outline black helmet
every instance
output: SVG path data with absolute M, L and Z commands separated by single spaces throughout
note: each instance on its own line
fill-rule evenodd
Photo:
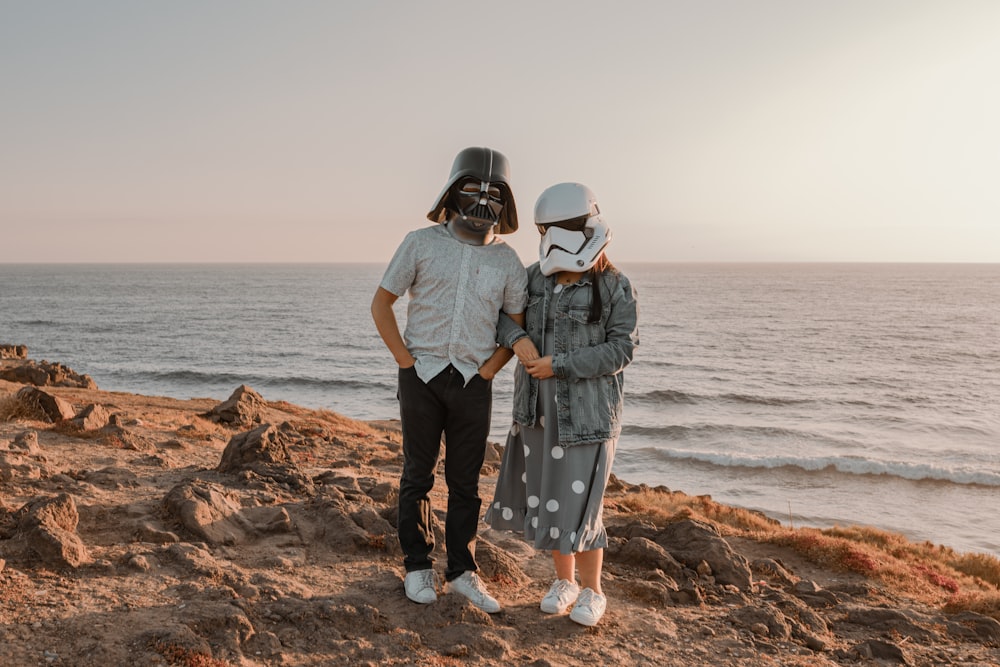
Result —
M 447 209 L 455 210 L 455 206 L 451 199 L 451 193 L 457 184 L 468 178 L 490 183 L 500 188 L 504 204 L 500 211 L 497 226 L 497 233 L 504 234 L 514 232 L 518 227 L 516 208 L 509 182 L 510 169 L 508 160 L 504 155 L 492 149 L 483 147 L 470 147 L 459 152 L 454 161 L 449 179 L 427 216 L 432 222 L 442 223 L 448 220 Z

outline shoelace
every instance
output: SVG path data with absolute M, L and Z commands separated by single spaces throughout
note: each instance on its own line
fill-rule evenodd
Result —
M 557 597 L 561 599 L 567 594 L 571 592 L 573 585 L 570 581 L 561 579 L 555 582 L 555 587 L 553 591 Z

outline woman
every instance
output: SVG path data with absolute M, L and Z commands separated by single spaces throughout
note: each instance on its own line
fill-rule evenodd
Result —
M 571 620 L 589 627 L 598 623 L 607 606 L 600 579 L 607 536 L 602 519 L 603 498 L 621 428 L 623 369 L 631 362 L 638 341 L 636 294 L 626 276 L 612 266 L 603 253 L 612 236 L 590 189 L 577 183 L 562 183 L 544 190 L 535 207 L 535 221 L 541 234 L 540 261 L 530 266 L 525 330 L 501 314 L 498 336 L 503 345 L 512 348 L 521 363 L 515 371 L 514 422 L 509 433 L 493 501 L 484 518 L 493 528 L 520 532 L 537 548 L 551 551 L 556 577 L 540 606 L 545 613 L 564 613 L 572 604 Z

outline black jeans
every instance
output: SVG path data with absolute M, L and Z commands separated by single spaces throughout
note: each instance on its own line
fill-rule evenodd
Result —
M 479 482 L 491 420 L 492 383 L 476 374 L 465 387 L 463 375 L 451 365 L 428 383 L 423 383 L 413 367 L 399 370 L 399 397 L 402 431 L 404 461 L 399 493 L 398 533 L 407 572 L 430 568 L 434 562 L 430 555 L 435 546 L 429 494 L 433 487 L 443 432 L 445 439 L 445 479 L 449 490 L 445 526 L 445 543 L 447 554 L 446 580 L 450 581 L 467 571 L 477 571 L 474 550 L 481 505 Z

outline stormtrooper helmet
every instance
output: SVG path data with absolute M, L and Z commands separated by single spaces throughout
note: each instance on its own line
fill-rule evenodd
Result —
M 470 147 L 459 152 L 454 161 L 449 179 L 427 216 L 431 221 L 441 223 L 454 219 L 471 231 L 484 233 L 495 226 L 497 233 L 504 234 L 514 232 L 518 226 L 515 203 L 509 184 L 510 167 L 507 158 L 497 151 L 483 147 Z
M 612 238 L 611 231 L 601 215 L 595 195 L 590 189 L 580 183 L 561 183 L 547 188 L 537 200 L 534 213 L 536 226 L 542 235 L 539 249 L 540 267 L 542 274 L 548 276 L 561 271 L 580 272 L 589 270 L 596 262 Z

